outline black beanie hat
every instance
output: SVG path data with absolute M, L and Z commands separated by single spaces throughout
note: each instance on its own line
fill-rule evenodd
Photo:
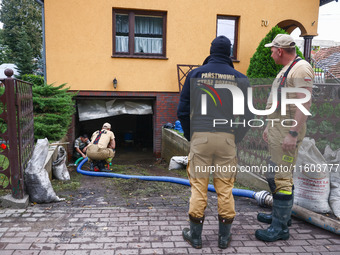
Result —
M 214 54 L 225 55 L 229 57 L 230 57 L 231 49 L 231 44 L 230 40 L 226 37 L 222 35 L 217 37 L 212 41 L 210 49 L 210 54 Z

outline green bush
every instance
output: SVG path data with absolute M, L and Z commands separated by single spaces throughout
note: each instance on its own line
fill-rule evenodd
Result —
M 34 133 L 35 139 L 47 138 L 52 141 L 56 141 L 62 138 L 66 134 L 72 119 L 72 115 L 75 111 L 73 99 L 76 93 L 69 93 L 68 88 L 64 88 L 67 84 L 56 86 L 45 84 L 43 77 L 35 75 L 23 75 L 21 79 L 33 83 L 32 91 L 33 95 L 34 126 Z
M 274 79 L 282 67 L 282 65 L 276 65 L 274 61 L 271 57 L 271 49 L 264 47 L 265 44 L 270 43 L 274 39 L 277 34 L 287 34 L 287 32 L 275 25 L 271 30 L 260 43 L 256 51 L 253 56 L 250 60 L 250 63 L 247 71 L 247 75 L 252 82 L 252 84 L 271 84 L 270 80 Z M 296 51 L 299 56 L 303 58 L 303 55 L 300 50 L 296 46 Z M 270 83 L 266 80 L 262 79 L 269 79 Z
M 22 80 L 29 82 L 33 84 L 35 85 L 33 86 L 44 86 L 45 84 L 44 77 L 42 76 L 30 74 L 26 74 L 22 75 Z

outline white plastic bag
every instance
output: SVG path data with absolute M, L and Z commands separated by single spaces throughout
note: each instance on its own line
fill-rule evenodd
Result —
M 173 156 L 170 161 L 169 166 L 169 170 L 174 170 L 185 169 L 185 168 L 188 163 L 188 157 L 186 156 Z
M 334 214 L 337 218 L 340 218 L 340 149 L 339 149 L 335 151 L 332 150 L 328 144 L 325 149 L 324 158 L 331 168 L 330 175 L 331 182 L 330 185 L 330 193 L 329 200 L 330 206 Z
M 63 146 L 59 146 L 58 149 L 58 154 L 57 158 L 52 164 L 52 169 L 53 175 L 56 179 L 65 181 L 70 180 L 70 176 L 68 170 L 66 166 L 66 159 L 67 153 Z
M 319 213 L 327 213 L 331 211 L 328 201 L 330 190 L 330 174 L 325 159 L 315 145 L 314 139 L 306 137 L 303 140 L 299 150 L 294 175 L 294 182 L 295 190 L 294 203 L 309 210 Z
M 45 203 L 61 201 L 63 200 L 58 197 L 54 191 L 52 186 L 47 172 L 44 168 L 44 164 L 48 153 L 48 148 L 49 144 L 47 138 L 43 139 L 38 139 L 38 140 L 35 146 L 31 160 L 28 163 L 28 165 L 24 172 L 25 174 L 25 178 L 26 190 L 29 196 L 31 202 L 41 203 Z

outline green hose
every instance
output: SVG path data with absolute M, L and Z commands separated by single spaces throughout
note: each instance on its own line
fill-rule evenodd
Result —
M 77 159 L 74 164 L 77 165 L 78 165 L 79 162 L 85 158 L 81 157 Z

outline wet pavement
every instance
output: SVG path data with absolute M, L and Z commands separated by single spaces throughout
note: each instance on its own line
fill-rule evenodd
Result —
M 254 233 L 257 228 L 265 228 L 269 226 L 256 220 L 257 213 L 271 210 L 258 207 L 254 199 L 236 197 L 236 207 L 237 215 L 233 223 L 232 232 L 233 236 L 229 248 L 222 250 L 217 247 L 218 222 L 216 205 L 217 201 L 216 194 L 210 193 L 206 216 L 202 234 L 203 248 L 199 250 L 191 248 L 183 239 L 181 235 L 182 229 L 188 226 L 188 202 L 179 197 L 148 198 L 147 206 L 142 200 L 138 201 L 130 199 L 128 203 L 122 201 L 113 206 L 100 199 L 95 199 L 91 205 L 68 205 L 51 206 L 51 204 L 30 206 L 26 209 L 0 209 L 0 255 L 9 255 L 26 254 L 41 255 L 56 254 L 60 255 L 83 254 L 95 255 L 120 254 L 244 254 L 340 254 L 340 239 L 337 235 L 294 218 L 290 231 L 291 235 L 289 240 L 267 243 L 256 240 Z M 87 196 L 94 196 L 90 192 Z
M 21 254 L 44 255 L 68 255 L 159 254 L 302 254 L 340 254 L 340 236 L 297 219 L 293 218 L 289 240 L 267 243 L 257 240 L 254 235 L 256 229 L 269 227 L 268 225 L 257 221 L 257 212 L 269 212 L 270 208 L 260 208 L 254 199 L 241 197 L 235 197 L 236 215 L 232 228 L 232 240 L 228 249 L 222 250 L 217 247 L 218 231 L 217 204 L 217 198 L 215 193 L 208 192 L 208 203 L 202 236 L 203 248 L 199 250 L 192 248 L 182 237 L 182 229 L 189 226 L 187 211 L 190 193 L 190 187 L 174 184 L 158 184 L 154 182 L 142 182 L 135 180 L 130 180 L 99 178 L 84 176 L 79 176 L 72 170 L 70 176 L 82 185 L 75 190 L 58 191 L 57 194 L 67 198 L 65 202 L 31 205 L 26 209 L 6 209 L 0 208 L 0 255 L 17 255 Z M 131 171 L 136 174 L 161 175 L 170 175 L 169 171 L 157 163 L 127 154 L 130 165 L 120 171 L 126 172 Z M 177 175 L 173 171 L 171 175 Z

